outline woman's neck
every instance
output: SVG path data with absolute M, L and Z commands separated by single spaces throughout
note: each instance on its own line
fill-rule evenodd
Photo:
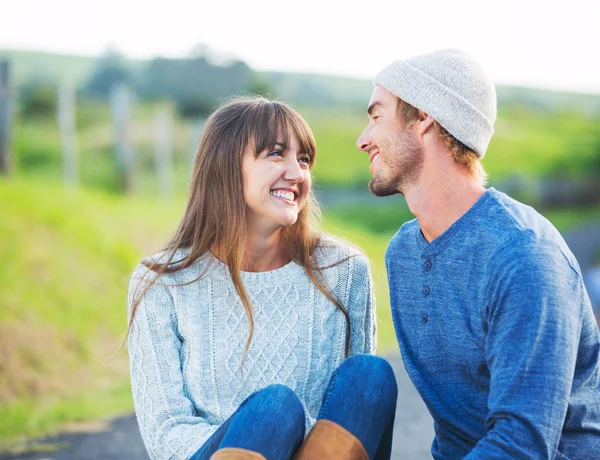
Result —
M 241 268 L 242 271 L 259 272 L 271 271 L 282 267 L 288 264 L 291 260 L 287 251 L 280 243 L 281 229 L 269 232 L 258 232 L 248 228 L 248 236 L 247 240 Z M 228 248 L 222 247 L 213 247 L 211 251 L 215 257 L 225 263 Z
M 249 232 L 241 270 L 256 272 L 271 271 L 282 267 L 290 262 L 289 254 L 281 244 L 281 229 L 268 235 L 260 235 L 255 232 Z

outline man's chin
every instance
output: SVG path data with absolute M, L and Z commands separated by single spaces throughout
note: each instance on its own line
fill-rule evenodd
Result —
M 389 184 L 383 184 L 379 181 L 374 178 L 369 182 L 369 189 L 373 195 L 380 197 L 384 197 L 394 195 L 399 193 L 396 187 L 394 187 Z

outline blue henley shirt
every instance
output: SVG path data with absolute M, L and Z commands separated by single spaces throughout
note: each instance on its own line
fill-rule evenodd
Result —
M 391 241 L 385 254 L 394 324 L 406 370 L 434 418 L 435 438 L 432 444 L 432 456 L 437 459 L 496 459 L 517 458 L 600 459 L 600 336 L 578 264 L 557 230 L 536 211 L 491 188 L 467 212 L 446 231 L 430 243 L 425 240 L 416 219 L 404 224 Z

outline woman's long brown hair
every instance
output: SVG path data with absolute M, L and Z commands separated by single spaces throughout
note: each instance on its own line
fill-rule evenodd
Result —
M 284 138 L 284 144 L 289 145 L 289 135 L 295 135 L 301 150 L 310 156 L 312 168 L 316 152 L 315 139 L 308 125 L 298 113 L 286 104 L 259 97 L 244 97 L 234 99 L 217 109 L 206 121 L 195 161 L 185 213 L 173 237 L 164 249 L 165 260 L 142 261 L 155 275 L 145 286 L 140 295 L 134 295 L 130 315 L 127 336 L 131 330 L 133 319 L 142 297 L 163 274 L 176 272 L 187 268 L 211 249 L 219 248 L 219 256 L 227 266 L 232 280 L 247 315 L 250 331 L 244 354 L 248 352 L 254 332 L 254 320 L 252 306 L 241 279 L 241 273 L 247 237 L 245 215 L 246 206 L 243 191 L 242 155 L 247 146 L 252 146 L 256 156 Z M 316 249 L 324 245 L 316 225 L 321 216 L 318 204 L 311 190 L 307 203 L 299 213 L 296 223 L 281 230 L 281 241 L 291 259 L 303 267 L 311 281 L 344 315 L 346 322 L 345 355 L 349 354 L 350 323 L 348 311 L 327 286 L 322 270 L 330 266 L 318 267 Z M 174 260 L 177 249 L 186 249 L 185 258 Z M 197 281 L 202 275 L 190 282 Z

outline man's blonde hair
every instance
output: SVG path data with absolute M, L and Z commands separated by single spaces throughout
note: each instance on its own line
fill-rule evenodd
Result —
M 485 185 L 488 179 L 488 175 L 485 171 L 477 154 L 471 149 L 458 140 L 437 122 L 434 119 L 434 124 L 436 131 L 454 158 L 455 162 L 467 170 L 478 180 L 481 185 Z M 419 109 L 418 109 L 397 97 L 398 103 L 397 112 L 401 120 L 406 123 L 410 123 L 419 119 Z

